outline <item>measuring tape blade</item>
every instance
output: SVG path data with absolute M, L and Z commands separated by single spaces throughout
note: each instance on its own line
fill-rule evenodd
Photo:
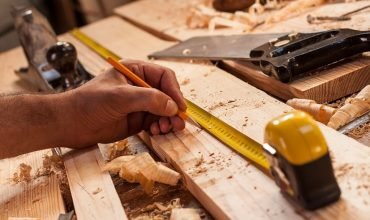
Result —
M 187 112 L 191 118 L 195 120 L 198 123 L 206 130 L 222 142 L 242 155 L 248 159 L 252 162 L 256 164 L 261 168 L 265 170 L 269 170 L 270 166 L 265 156 L 261 145 L 229 125 L 211 114 L 203 109 L 192 102 L 186 99 L 187 105 Z M 82 32 L 78 29 L 74 29 L 74 30 L 70 32 L 73 36 L 91 49 L 105 59 L 111 57 L 118 60 L 122 58 L 106 48 Z

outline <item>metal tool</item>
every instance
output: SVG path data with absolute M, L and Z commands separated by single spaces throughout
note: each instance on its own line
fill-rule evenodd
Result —
M 54 91 L 61 92 L 75 87 L 82 84 L 92 78 L 92 75 L 87 72 L 76 58 L 73 64 L 74 72 L 67 74 L 63 71 L 65 67 L 59 66 L 54 67 L 55 62 L 73 62 L 68 60 L 71 53 L 70 49 L 72 48 L 71 44 L 65 43 L 58 43 L 55 34 L 47 20 L 35 9 L 31 7 L 20 7 L 13 9 L 12 14 L 14 18 L 16 30 L 22 47 L 28 61 L 29 66 L 16 71 L 17 75 L 31 83 L 42 91 Z M 51 64 L 48 62 L 47 57 L 48 50 L 50 54 L 50 58 L 54 58 Z M 65 84 L 66 80 L 69 81 L 69 85 Z
M 338 62 L 370 50 L 370 31 L 358 31 L 350 29 L 339 29 L 335 30 L 313 33 L 295 33 L 283 35 L 284 34 L 265 34 L 259 35 L 255 34 L 247 35 L 219 36 L 195 37 L 164 50 L 150 54 L 148 58 L 167 58 L 190 59 L 223 60 L 230 60 L 249 61 L 258 66 L 262 72 L 283 82 L 289 82 L 296 78 L 321 68 L 325 68 Z
M 316 123 L 309 115 L 298 111 L 286 114 L 272 120 L 267 126 L 265 132 L 265 139 L 266 143 L 264 147 L 247 136 L 190 101 L 186 99 L 187 105 L 187 114 L 191 117 L 208 132 L 226 145 L 245 157 L 265 173 L 270 173 L 284 194 L 303 207 L 309 209 L 314 209 L 322 207 L 337 200 L 340 195 L 340 190 L 335 179 L 326 143 Z M 104 58 L 113 57 L 120 60 L 120 57 L 107 49 L 77 29 L 71 32 L 75 37 L 98 54 Z
M 55 34 L 47 20 L 35 9 L 31 7 L 19 7 L 13 9 L 12 14 L 15 20 L 15 25 L 21 45 L 28 61 L 29 66 L 26 68 L 22 68 L 16 72 L 17 75 L 31 83 L 42 91 L 61 92 L 75 88 L 89 80 L 94 76 L 87 72 L 77 59 L 77 53 L 75 47 L 71 44 L 67 42 L 58 42 Z M 61 155 L 61 148 L 53 148 L 52 153 L 56 155 Z
M 366 6 L 361 7 L 352 11 L 346 13 L 339 16 L 317 16 L 307 15 L 307 22 L 311 24 L 318 23 L 316 22 L 333 21 L 346 21 L 351 19 L 350 15 L 364 10 L 370 8 L 370 5 L 366 5 Z
M 357 118 L 346 125 L 340 128 L 338 131 L 343 134 L 347 134 L 348 133 L 354 129 L 370 121 L 370 111 L 368 111 L 368 112 L 361 116 L 362 117 Z
M 328 149 L 327 144 L 318 126 L 312 117 L 305 113 L 300 111 L 295 111 L 278 117 L 270 121 L 267 125 L 265 131 L 265 140 L 264 149 L 271 165 L 270 170 L 275 181 L 285 195 L 305 208 L 311 210 L 319 208 L 338 200 L 341 193 L 335 177 Z

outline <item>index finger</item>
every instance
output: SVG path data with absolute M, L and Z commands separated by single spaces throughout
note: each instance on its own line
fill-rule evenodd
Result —
M 158 89 L 165 93 L 173 99 L 177 104 L 180 110 L 186 111 L 186 104 L 179 85 L 178 81 L 177 81 L 175 73 L 170 69 L 159 65 L 148 63 L 137 61 L 122 61 L 125 65 L 141 78 L 153 87 Z

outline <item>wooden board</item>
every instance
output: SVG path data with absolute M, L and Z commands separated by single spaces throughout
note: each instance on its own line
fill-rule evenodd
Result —
M 370 69 L 370 57 L 364 57 L 320 72 L 320 73 L 305 77 L 288 84 L 284 84 L 279 81 L 265 75 L 260 72 L 241 63 L 230 61 L 223 62 L 223 67 L 229 71 L 238 74 L 242 79 L 255 86 L 281 99 L 286 100 L 294 97 L 312 99 L 320 103 L 333 101 L 337 99 L 351 94 L 360 90 L 365 86 L 370 83 L 370 76 L 368 73 Z M 130 21 L 161 37 L 165 36 L 171 39 L 184 40 L 194 36 L 204 35 L 231 34 L 239 34 L 240 30 L 224 29 L 220 29 L 215 32 L 210 32 L 206 29 L 191 30 L 186 27 L 186 9 L 190 7 L 189 2 L 187 7 L 185 1 L 171 1 L 168 5 L 165 0 L 142 0 L 131 4 L 117 8 L 115 11 L 117 14 Z M 346 22 L 315 25 L 309 25 L 306 21 L 306 17 L 308 13 L 315 15 L 324 15 L 328 14 L 339 15 L 368 4 L 368 2 L 355 2 L 357 3 L 336 4 L 326 5 L 310 11 L 303 15 L 277 24 L 259 27 L 253 32 L 272 32 L 313 31 L 329 29 L 336 25 L 336 28 L 341 27 L 346 27 L 367 30 L 370 19 L 367 15 L 368 11 L 353 15 L 352 20 Z M 160 6 L 160 10 L 148 10 L 144 13 L 141 12 L 148 8 L 155 8 Z M 170 16 L 174 11 L 178 12 L 176 17 Z
M 16 184 L 11 180 L 15 172 L 18 172 L 18 168 L 21 163 L 24 163 L 32 167 L 31 175 L 33 176 L 38 168 L 42 167 L 43 156 L 49 152 L 45 150 L 31 153 L 12 158 L 0 160 L 0 220 L 7 219 L 11 217 L 28 217 L 33 218 L 54 220 L 58 218 L 59 214 L 65 213 L 64 205 L 59 187 L 59 182 L 54 175 L 51 176 L 41 177 L 32 180 L 28 183 L 23 182 Z
M 0 86 L 0 93 L 4 94 L 11 93 L 17 93 L 27 91 L 36 91 L 34 87 L 26 82 L 22 80 L 17 76 L 15 75 L 14 71 L 22 67 L 27 67 L 28 65 L 22 49 L 18 47 L 9 51 L 0 53 L 0 69 L 1 73 Z
M 97 146 L 95 146 L 87 149 L 69 152 L 70 154 L 65 155 L 65 167 L 72 196 L 77 217 L 80 220 L 107 219 L 118 220 L 127 219 L 121 203 L 115 189 L 111 178 L 108 172 L 102 172 L 101 170 L 104 164 L 105 164 L 100 151 Z
M 338 203 L 315 212 L 307 212 L 294 208 L 282 197 L 274 183 L 263 174 L 238 155 L 203 131 L 199 131 L 190 125 L 184 131 L 173 134 L 152 137 L 153 148 L 160 156 L 184 174 L 184 180 L 187 187 L 193 194 L 211 213 L 216 218 L 237 218 L 266 219 L 271 218 L 282 219 L 295 218 L 293 219 L 312 218 L 320 219 L 331 218 L 344 219 L 348 218 L 361 219 L 366 218 L 369 203 L 368 176 L 370 169 L 368 162 L 370 151 L 367 147 L 325 126 L 320 126 L 328 142 L 333 157 L 336 174 L 343 193 L 342 198 Z M 156 63 L 167 66 L 175 70 L 180 82 L 189 79 L 189 83 L 182 85 L 182 90 L 185 96 L 230 124 L 256 141 L 262 143 L 265 124 L 273 117 L 292 109 L 269 96 L 265 93 L 241 81 L 235 77 L 213 66 L 208 65 L 161 61 Z M 155 36 L 150 36 L 125 22 L 113 17 L 81 29 L 109 49 L 122 56 L 130 57 L 124 50 L 134 50 L 139 45 L 145 48 L 146 42 L 155 42 Z M 202 156 L 204 161 L 200 166 L 196 166 Z

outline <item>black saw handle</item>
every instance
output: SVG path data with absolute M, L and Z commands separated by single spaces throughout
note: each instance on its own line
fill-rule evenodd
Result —
M 319 69 L 341 61 L 345 59 L 370 50 L 370 31 L 360 31 L 349 29 L 339 29 L 314 33 L 298 33 L 286 35 L 276 39 L 273 39 L 266 43 L 254 49 L 249 53 L 253 64 L 260 66 L 261 70 L 266 74 L 274 77 L 283 82 L 290 82 L 294 78 L 299 75 Z

